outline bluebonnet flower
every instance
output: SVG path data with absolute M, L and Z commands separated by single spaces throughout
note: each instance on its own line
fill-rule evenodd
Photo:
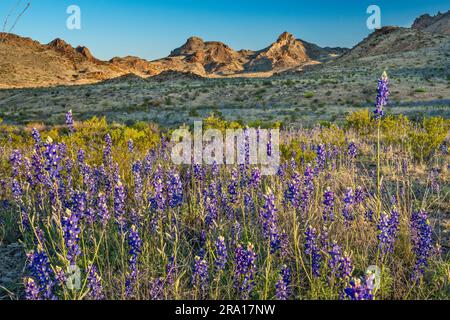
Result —
M 203 295 L 207 289 L 209 281 L 208 267 L 208 263 L 205 259 L 198 256 L 195 257 L 195 259 L 192 280 L 193 285 L 196 289 L 200 290 L 201 294 Z
M 135 161 L 132 166 L 132 171 L 134 183 L 134 187 L 135 193 L 134 191 L 135 199 L 136 203 L 141 204 L 142 202 L 143 185 L 141 173 L 142 169 L 142 165 L 140 161 Z
M 103 291 L 103 289 L 100 276 L 99 276 L 97 267 L 94 265 L 89 265 L 87 271 L 88 274 L 87 279 L 87 286 L 89 290 L 89 292 L 88 297 L 92 300 L 101 300 L 105 298 Z
M 21 200 L 19 199 L 21 198 L 23 194 L 23 190 L 21 185 L 17 179 L 13 179 L 11 182 L 11 192 L 15 200 L 20 203 Z
M 289 239 L 287 233 L 284 231 L 283 231 L 280 238 L 281 256 L 285 258 L 289 256 Z
M 366 197 L 366 195 L 362 187 L 358 186 L 355 191 L 354 198 L 354 203 L 357 205 L 363 203 Z
M 62 268 L 58 266 L 56 266 L 55 271 L 55 279 L 58 284 L 62 287 L 67 282 L 67 278 L 66 274 Z
M 211 173 L 213 177 L 217 177 L 218 176 L 220 172 L 219 167 L 217 163 L 218 162 L 214 160 L 213 165 L 212 163 Z
M 134 285 L 137 279 L 138 273 L 138 259 L 140 252 L 141 254 L 142 241 L 139 234 L 137 227 L 134 225 L 132 225 L 128 233 L 129 256 L 130 255 L 128 263 L 129 267 L 129 273 L 126 280 L 126 290 L 127 296 L 131 296 L 133 291 Z
M 153 182 L 153 186 L 154 190 L 153 196 L 150 200 L 153 211 L 154 210 L 164 211 L 166 206 L 166 198 L 164 192 L 165 192 L 164 179 L 164 174 L 163 170 L 159 164 L 154 174 Z
M 411 219 L 411 230 L 412 238 L 413 250 L 416 256 L 416 261 L 413 274 L 413 280 L 417 280 L 425 273 L 425 269 L 428 265 L 428 260 L 433 251 L 432 238 L 432 229 L 428 220 L 428 216 L 426 212 L 422 210 L 417 212 L 413 212 Z
M 374 220 L 373 214 L 373 210 L 369 209 L 367 209 L 365 213 L 365 219 L 370 222 L 373 222 Z
M 183 186 L 181 181 L 180 176 L 177 172 L 173 171 L 169 172 L 169 177 L 167 185 L 168 203 L 171 208 L 175 208 L 181 205 L 183 201 Z
M 117 225 L 118 223 L 119 230 L 121 233 L 124 231 L 125 225 L 125 197 L 126 197 L 124 188 L 121 182 L 119 181 L 115 187 L 114 190 L 114 214 Z
M 174 283 L 177 271 L 177 268 L 175 258 L 174 256 L 171 256 L 166 266 L 166 283 L 170 285 L 174 285 L 172 284 Z
M 103 150 L 103 159 L 105 168 L 111 169 L 113 160 L 112 159 L 112 140 L 110 135 L 108 133 L 105 137 L 105 146 Z
M 297 170 L 297 163 L 295 157 L 295 152 L 293 152 L 294 156 L 291 159 L 290 164 L 291 168 L 293 171 Z
M 406 158 L 402 160 L 402 171 L 403 175 L 407 175 L 408 173 L 409 163 L 408 165 L 408 161 Z
M 280 236 L 278 228 L 277 214 L 277 210 L 275 206 L 275 195 L 270 191 L 265 197 L 265 203 L 263 209 L 260 213 L 261 222 L 262 224 L 264 237 L 269 240 L 271 249 L 271 253 L 274 253 L 280 249 Z
M 256 270 L 256 256 L 253 245 L 250 242 L 245 250 L 241 245 L 237 245 L 235 252 L 235 261 L 236 265 L 235 270 L 235 287 L 238 291 L 240 295 L 241 299 L 247 300 L 251 297 L 254 286 L 254 278 Z
M 286 176 L 285 175 L 287 167 L 287 164 L 286 163 L 282 163 L 278 168 L 277 172 L 277 176 L 281 179 L 282 179 Z
M 99 218 L 103 226 L 106 226 L 110 218 L 110 214 L 108 208 L 107 201 L 106 197 L 104 193 L 99 193 L 97 201 L 97 209 Z
M 48 141 L 45 145 L 44 155 L 45 159 L 45 168 L 49 174 L 51 179 L 59 179 L 60 177 L 60 173 L 62 169 L 60 151 L 60 146 L 57 144 L 53 143 L 52 139 L 48 137 Z
M 347 188 L 346 191 L 344 199 L 344 207 L 342 213 L 344 218 L 346 222 L 352 221 L 354 218 L 354 217 L 351 211 L 352 211 L 352 206 L 354 203 L 354 196 L 353 189 L 351 188 Z
M 370 273 L 365 276 L 364 282 L 360 279 L 352 279 L 349 284 L 349 286 L 344 290 L 345 298 L 352 300 L 373 300 L 374 279 L 375 275 Z
M 66 114 L 66 124 L 68 127 L 71 133 L 73 133 L 75 131 L 74 124 L 73 116 L 72 114 L 72 110 L 69 110 Z
M 320 250 L 318 246 L 317 239 L 317 234 L 316 229 L 315 229 L 309 225 L 305 233 L 305 254 L 309 256 L 311 263 L 312 274 L 316 277 L 320 276 L 320 269 L 321 259 Z
M 32 170 L 33 170 L 34 180 L 38 183 L 48 185 L 49 183 L 46 175 L 44 171 L 44 168 L 42 158 L 36 153 L 34 153 L 31 158 Z
M 250 164 L 250 131 L 248 128 L 244 128 L 244 139 L 245 143 L 244 144 L 244 148 L 245 164 L 248 165 Z
M 352 261 L 350 257 L 347 253 L 343 253 L 345 254 L 341 257 L 338 271 L 339 271 L 338 275 L 341 279 L 345 279 L 351 276 L 353 272 L 353 266 Z
M 389 97 L 389 80 L 386 72 L 384 72 L 382 76 L 378 81 L 377 95 L 375 108 L 376 106 L 375 112 L 374 110 L 375 119 L 379 120 L 380 119 L 384 116 L 385 112 L 384 111 L 384 107 L 387 105 Z
M 238 172 L 235 170 L 234 169 L 231 175 L 231 181 L 228 186 L 229 200 L 232 204 L 236 202 L 237 200 L 237 196 L 238 178 Z
M 244 202 L 245 210 L 250 213 L 253 212 L 254 206 L 254 204 L 253 199 L 251 195 L 247 190 L 244 194 Z M 250 219 L 250 216 L 249 217 Z
M 133 153 L 134 149 L 134 144 L 132 139 L 129 139 L 127 143 L 129 152 L 132 153 Z
M 271 157 L 272 155 L 273 149 L 273 147 L 272 142 L 273 144 L 272 138 L 272 134 L 270 130 L 269 132 L 267 146 L 267 156 Z
M 352 275 L 353 271 L 353 265 L 351 259 L 346 253 L 342 254 L 342 250 L 335 240 L 331 245 L 331 249 L 327 252 L 330 256 L 330 260 L 328 262 L 328 266 L 331 272 L 331 275 L 339 279 L 346 279 Z
M 330 256 L 330 260 L 328 261 L 328 265 L 331 271 L 331 275 L 337 276 L 338 274 L 339 265 L 342 257 L 342 253 L 341 248 L 337 243 L 335 240 L 331 245 L 331 249 L 327 252 Z
M 39 295 L 40 293 L 38 288 L 34 279 L 30 278 L 26 278 L 25 281 L 25 294 L 26 300 L 40 300 Z
M 236 220 L 233 225 L 232 228 L 232 242 L 233 246 L 241 239 L 241 235 L 242 229 L 240 224 L 239 221 Z
M 215 245 L 215 263 L 216 271 L 219 272 L 224 270 L 226 265 L 228 256 L 227 249 L 225 242 L 224 237 L 221 236 L 216 240 Z
M 77 153 L 77 162 L 81 169 L 83 167 L 85 163 L 85 159 L 86 155 L 84 150 L 81 148 L 80 148 Z
M 196 163 L 193 167 L 194 167 L 194 177 L 199 181 L 203 181 L 205 177 L 205 173 L 203 169 L 202 165 Z
M 22 164 L 22 155 L 20 151 L 18 150 L 13 150 L 10 156 L 10 161 L 12 169 L 12 177 L 16 177 L 19 175 L 19 171 L 20 167 Z
M 324 225 L 320 234 L 319 241 L 320 239 L 320 245 L 322 249 L 322 250 L 326 251 L 329 247 L 329 227 L 328 229 L 327 225 Z
M 249 181 L 250 186 L 256 189 L 259 185 L 261 181 L 261 173 L 259 169 L 257 168 L 253 168 L 251 172 L 250 183 Z
M 294 208 L 298 208 L 300 204 L 300 193 L 301 183 L 299 174 L 296 171 L 292 176 L 291 180 L 288 184 L 287 190 L 285 192 L 285 200 L 291 204 Z
M 323 144 L 319 144 L 316 149 L 316 155 L 317 153 L 316 159 L 316 163 L 317 165 L 316 170 L 316 174 L 321 171 L 325 168 L 326 158 L 326 152 L 325 147 Z
M 348 146 L 348 156 L 352 159 L 356 158 L 358 154 L 358 149 L 355 143 L 354 142 L 350 142 Z
M 41 245 L 38 245 L 37 250 L 34 251 L 27 254 L 28 262 L 28 267 L 34 279 L 39 290 L 39 295 L 45 299 L 53 299 L 54 297 L 53 293 L 54 281 L 54 273 L 50 265 L 48 256 L 44 250 L 43 250 Z
M 310 164 L 308 164 L 305 169 L 303 181 L 303 188 L 301 196 L 301 207 L 304 212 L 308 207 L 310 198 L 313 192 L 315 187 L 314 184 L 314 176 L 312 168 Z
M 290 283 L 291 285 L 291 270 L 285 265 L 283 266 L 282 266 L 278 282 L 276 284 L 276 296 L 278 300 L 287 300 L 290 298 L 291 294 Z
M 79 237 L 81 232 L 79 224 L 80 218 L 79 214 L 72 212 L 67 208 L 66 214 L 62 219 L 62 225 L 64 236 L 65 244 L 67 251 L 67 257 L 71 265 L 75 265 L 77 258 L 81 253 L 81 250 L 79 246 Z
M 34 138 L 35 144 L 35 145 L 39 147 L 41 144 L 42 143 L 41 138 L 39 131 L 35 128 L 33 128 L 31 133 L 33 140 Z
M 152 171 L 152 166 L 154 159 L 155 155 L 153 150 L 148 152 L 144 160 L 144 173 L 147 177 Z
M 67 203 L 70 204 L 71 211 L 79 217 L 80 219 L 87 216 L 86 215 L 87 196 L 86 192 L 73 192 L 73 194 L 71 200 L 71 201 Z
M 215 221 L 217 220 L 218 216 L 218 203 L 217 198 L 213 190 L 214 187 L 212 182 L 212 185 L 210 186 L 210 190 L 205 190 L 205 198 L 204 202 L 206 213 L 205 222 L 208 227 L 212 227 Z
M 165 279 L 161 277 L 153 279 L 150 282 L 150 296 L 151 300 L 155 301 L 159 301 L 164 299 L 164 295 Z
M 379 242 L 379 246 L 383 253 L 389 253 L 393 252 L 394 244 L 396 240 L 397 233 L 399 226 L 399 213 L 394 205 L 391 211 L 390 216 L 385 213 L 381 213 L 377 228 L 378 228 L 379 232 L 378 237 Z
M 334 211 L 335 203 L 334 194 L 329 187 L 327 189 L 324 194 L 324 202 L 323 200 L 324 208 L 323 217 L 324 221 L 334 221 Z

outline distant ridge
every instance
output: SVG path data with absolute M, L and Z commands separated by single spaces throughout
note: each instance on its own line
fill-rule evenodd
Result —
M 185 43 L 171 52 L 169 56 L 158 60 L 150 61 L 134 56 L 116 57 L 108 61 L 97 59 L 90 49 L 84 46 L 74 47 L 63 40 L 58 38 L 47 44 L 42 44 L 29 38 L 22 37 L 12 34 L 0 34 L 0 81 L 0 88 L 42 87 L 60 85 L 85 84 L 100 82 L 112 79 L 116 81 L 123 79 L 137 81 L 141 78 L 156 77 L 160 80 L 213 78 L 224 77 L 266 77 L 287 72 L 301 72 L 309 68 L 325 67 L 330 63 L 350 62 L 366 57 L 398 52 L 407 52 L 433 46 L 435 42 L 449 34 L 450 11 L 445 13 L 439 13 L 435 16 L 423 15 L 417 18 L 411 28 L 385 27 L 374 32 L 352 49 L 323 47 L 298 39 L 290 32 L 283 32 L 275 41 L 262 50 L 235 50 L 226 44 L 218 41 L 207 41 L 195 36 L 188 38 Z
M 417 18 L 414 22 L 412 26 L 413 29 L 434 33 L 438 33 L 450 35 L 450 10 L 445 13 L 439 13 L 435 16 L 431 16 L 428 14 L 423 15 Z

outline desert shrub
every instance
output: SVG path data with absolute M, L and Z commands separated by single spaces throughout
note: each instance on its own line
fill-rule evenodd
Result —
M 388 144 L 396 143 L 400 143 L 408 138 L 408 134 L 411 129 L 411 123 L 407 117 L 402 115 L 394 116 L 390 115 L 383 119 L 381 123 L 382 130 L 384 139 Z
M 409 132 L 410 144 L 411 150 L 415 158 L 422 162 L 430 159 L 430 158 L 434 153 L 443 143 L 450 129 L 450 120 L 439 117 L 433 117 L 431 118 L 425 118 L 421 124 Z
M 308 149 L 304 150 L 303 146 L 309 142 L 305 139 L 297 139 L 286 143 L 280 143 L 280 152 L 282 157 L 284 161 L 289 161 L 293 159 L 298 163 L 311 163 L 315 160 L 317 155 L 315 151 Z
M 203 128 L 204 130 L 213 129 L 217 129 L 223 132 L 227 129 L 227 122 L 223 119 L 213 114 L 210 115 L 210 116 L 203 120 Z
M 374 122 L 368 109 L 364 109 L 366 110 L 357 111 L 350 114 L 346 117 L 346 125 L 345 123 L 346 128 L 355 130 L 359 135 L 367 136 L 373 132 L 374 128 Z
M 309 91 L 304 93 L 304 97 L 307 99 L 309 99 L 313 98 L 315 94 L 313 93 L 315 92 L 311 92 Z
M 321 130 L 319 136 L 323 144 L 331 144 L 337 146 L 343 146 L 345 143 L 345 131 L 334 124 L 331 124 L 330 127 L 326 127 Z

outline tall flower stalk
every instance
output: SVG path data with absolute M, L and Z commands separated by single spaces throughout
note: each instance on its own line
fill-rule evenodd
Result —
M 377 210 L 377 216 L 380 217 L 381 212 L 382 208 L 381 197 L 381 122 L 382 118 L 385 114 L 384 108 L 388 102 L 390 92 L 389 91 L 389 81 L 388 76 L 386 70 L 378 81 L 377 95 L 374 116 L 377 122 L 377 199 Z

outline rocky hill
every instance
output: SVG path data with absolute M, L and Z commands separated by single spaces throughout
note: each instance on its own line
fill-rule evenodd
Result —
M 388 26 L 375 31 L 336 61 L 346 61 L 369 57 L 374 57 L 387 54 L 402 53 L 419 50 L 425 48 L 431 48 L 440 44 L 444 39 L 448 39 L 450 37 L 443 35 L 438 35 L 414 29 Z
M 266 48 L 258 51 L 246 50 L 236 51 L 224 43 L 216 41 L 205 41 L 198 37 L 191 37 L 180 47 L 172 51 L 168 57 L 154 61 L 150 61 L 132 56 L 116 57 L 108 61 L 102 61 L 96 58 L 87 47 L 82 46 L 74 47 L 58 38 L 45 45 L 27 38 L 23 38 L 12 34 L 2 34 L 0 39 L 5 39 L 0 42 L 0 88 L 21 87 L 35 87 L 60 85 L 93 83 L 132 74 L 142 77 L 152 77 L 164 72 L 172 72 L 170 78 L 177 75 L 194 74 L 202 77 L 251 76 L 269 76 L 274 73 L 292 68 L 333 59 L 347 51 L 341 48 L 322 48 L 316 45 L 296 39 L 291 33 L 284 32 L 277 40 Z
M 198 37 L 191 37 L 181 47 L 174 49 L 168 57 L 150 62 L 137 58 L 115 58 L 110 61 L 119 67 L 130 66 L 137 70 L 144 75 L 155 75 L 165 71 L 176 71 L 182 73 L 193 73 L 204 77 L 233 76 L 239 75 L 246 76 L 250 74 L 254 75 L 260 73 L 269 74 L 310 63 L 316 60 L 321 61 L 332 59 L 344 53 L 347 49 L 337 48 L 322 48 L 316 45 L 296 39 L 292 34 L 285 32 L 276 41 L 266 48 L 258 51 L 246 50 L 236 51 L 224 43 L 216 41 L 205 41 Z
M 87 47 L 80 47 L 74 48 L 60 39 L 55 40 L 46 45 L 41 44 L 28 38 L 21 37 L 11 34 L 0 34 L 2 40 L 0 44 L 0 88 L 23 87 L 34 87 L 51 86 L 63 84 L 81 84 L 101 81 L 122 75 L 125 72 L 111 64 L 100 61 L 94 58 Z
M 441 59 L 447 55 L 450 39 L 450 11 L 436 16 L 423 15 L 415 20 L 412 28 L 384 27 L 372 33 L 352 49 L 321 47 L 313 43 L 301 40 L 287 32 L 282 33 L 277 40 L 262 50 L 235 50 L 226 44 L 218 41 L 205 41 L 199 37 L 191 37 L 181 46 L 173 50 L 168 57 L 152 61 L 132 56 L 116 57 L 108 61 L 102 61 L 96 58 L 87 47 L 82 46 L 74 47 L 61 39 L 56 39 L 47 44 L 41 44 L 36 41 L 11 34 L 0 33 L 0 88 L 25 87 L 42 87 L 60 85 L 83 84 L 99 82 L 134 75 L 144 78 L 162 75 L 159 79 L 166 79 L 198 77 L 216 78 L 225 77 L 267 77 L 277 74 L 295 73 L 306 70 L 325 69 L 333 66 L 345 64 L 349 66 L 369 60 L 395 58 L 398 65 L 417 64 L 424 60 L 424 54 L 431 58 Z
M 413 29 L 419 30 L 427 32 L 436 33 L 446 34 L 450 35 L 450 10 L 445 13 L 439 13 L 435 16 L 431 16 L 428 14 L 423 15 L 417 18 L 414 22 L 412 26 Z

